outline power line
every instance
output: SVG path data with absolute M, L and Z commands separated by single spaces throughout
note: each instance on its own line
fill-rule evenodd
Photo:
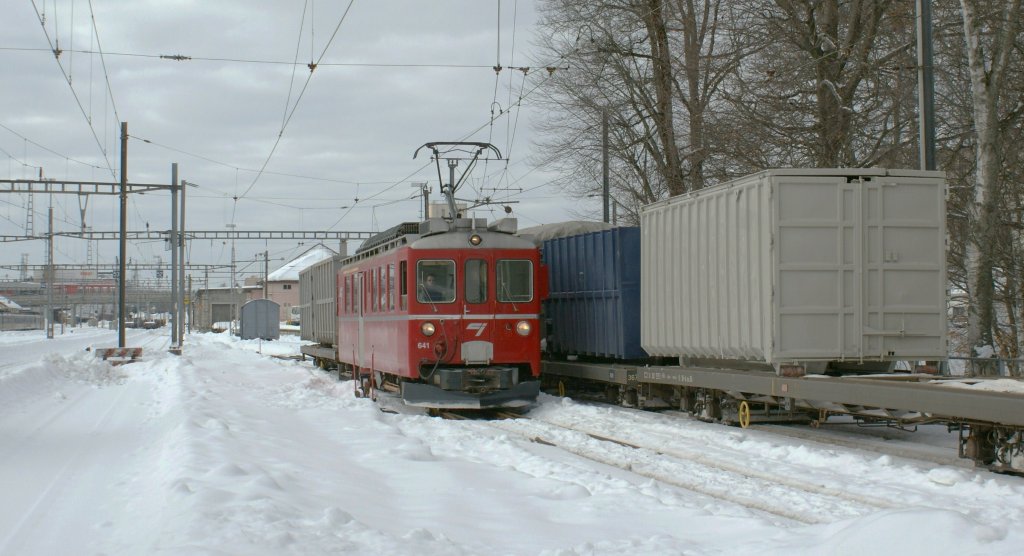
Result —
M 109 78 L 109 74 L 107 69 L 98 31 L 98 27 L 96 21 L 92 5 L 92 0 L 88 0 L 92 25 L 95 36 L 97 49 L 99 53 L 100 58 L 108 93 L 117 123 L 122 121 L 117 110 L 116 103 L 114 99 L 113 93 Z
M 106 52 L 102 53 L 106 56 L 113 56 L 155 59 L 182 62 L 193 61 L 292 66 L 308 67 L 308 64 L 296 61 L 273 60 L 194 56 L 176 54 L 152 54 L 117 52 Z M 484 64 L 420 63 L 348 62 L 316 62 L 317 67 L 397 68 L 424 69 L 493 69 L 494 65 Z M 0 51 L 43 52 L 53 52 L 49 49 L 25 47 L 0 47 Z M 68 49 L 61 52 L 88 54 L 99 54 L 100 52 L 89 49 Z
M 245 197 L 257 183 L 273 156 L 283 136 L 285 130 L 303 97 L 308 87 L 315 69 L 319 63 L 323 59 L 341 27 L 347 17 L 355 0 L 350 0 L 338 23 L 316 62 L 311 62 L 309 66 L 310 73 L 291 110 L 284 122 L 275 142 L 267 158 L 264 162 L 258 173 L 249 186 L 239 197 Z
M 2 128 L 23 140 L 46 151 L 72 162 L 93 168 L 102 170 L 106 168 L 81 161 L 63 154 L 32 140 L 1 123 L 0 124 L 0 128 Z M 35 166 L 28 164 L 22 163 L 23 165 L 31 167 L 39 168 L 39 166 Z
M 241 167 L 234 164 L 217 160 L 209 157 L 159 143 L 150 139 L 146 139 L 132 135 L 128 136 L 132 138 L 141 141 L 145 143 L 175 152 L 239 171 L 254 172 L 259 172 L 259 169 Z M 388 184 L 393 183 L 390 181 L 382 181 L 376 182 L 363 180 L 363 181 L 346 180 L 280 172 L 265 170 L 264 174 L 326 182 L 352 185 L 361 184 Z

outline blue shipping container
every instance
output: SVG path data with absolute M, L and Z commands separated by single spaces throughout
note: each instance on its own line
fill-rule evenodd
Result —
M 543 259 L 548 268 L 550 296 L 544 304 L 545 318 L 549 326 L 547 336 L 549 352 L 562 355 L 583 355 L 621 359 L 635 359 L 647 357 L 640 344 L 640 229 L 636 227 L 621 227 L 607 230 L 547 240 L 543 243 Z

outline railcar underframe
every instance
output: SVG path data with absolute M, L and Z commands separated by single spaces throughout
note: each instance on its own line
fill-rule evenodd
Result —
M 752 422 L 803 421 L 815 426 L 824 422 L 832 415 L 849 415 L 864 421 L 909 426 L 932 423 L 944 423 L 959 433 L 959 455 L 995 471 L 1024 474 L 1024 395 L 959 387 L 943 383 L 954 381 L 923 374 L 891 374 L 849 377 L 814 375 L 802 377 L 781 377 L 772 372 L 677 366 L 641 366 L 544 360 L 542 376 L 548 386 L 557 386 L 560 391 L 575 384 L 602 385 L 609 401 L 640 408 L 677 408 L 704 420 L 745 426 Z

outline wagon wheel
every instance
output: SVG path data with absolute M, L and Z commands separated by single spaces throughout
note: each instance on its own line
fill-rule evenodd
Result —
M 745 429 L 749 427 L 751 418 L 751 411 L 748 402 L 744 400 L 740 402 L 738 410 L 738 415 L 740 427 Z

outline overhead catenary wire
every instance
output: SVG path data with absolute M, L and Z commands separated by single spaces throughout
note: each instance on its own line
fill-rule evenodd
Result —
M 393 189 L 405 183 L 414 176 L 431 164 L 428 162 L 408 175 L 386 187 L 380 191 L 362 200 L 366 201 L 376 198 Z M 507 110 L 499 114 L 493 115 L 484 123 L 472 130 L 462 136 L 458 141 L 465 141 L 474 135 L 487 127 L 496 119 L 508 114 L 511 110 Z M 541 80 L 528 91 L 522 94 L 515 104 L 518 107 L 541 87 L 553 73 L 553 71 L 549 71 L 546 77 Z M 349 213 L 347 212 L 328 229 L 331 229 L 339 223 Z M 353 209 L 349 208 L 349 212 Z
M 58 66 L 71 91 L 76 103 L 87 122 L 93 137 L 103 156 L 106 163 L 106 167 L 114 178 L 116 178 L 116 173 L 112 166 L 106 149 L 100 139 L 93 125 L 92 119 L 87 113 L 77 92 L 73 86 L 71 80 L 60 59 L 60 51 L 54 44 L 46 27 L 45 22 L 45 18 L 40 12 L 35 0 L 31 0 L 47 41 L 51 48 Z
M 284 129 L 288 114 L 288 108 L 290 104 L 298 65 L 298 59 L 303 30 L 305 25 L 307 8 L 309 5 L 309 0 L 306 0 L 303 8 L 298 35 L 296 43 L 295 53 L 291 76 L 282 119 L 281 128 Z M 312 38 L 312 30 L 314 26 L 311 19 L 311 36 Z M 313 47 L 313 40 L 311 39 L 311 50 Z M 311 61 L 312 59 L 312 51 L 311 53 Z
M 155 141 L 132 135 L 128 136 L 148 144 L 202 160 L 221 166 L 239 171 L 252 172 L 259 172 L 259 169 L 242 167 L 235 164 L 217 160 L 209 157 L 159 143 Z M 264 170 L 264 174 L 304 179 L 315 181 L 320 181 L 353 185 L 358 183 L 367 184 L 388 184 L 392 183 L 390 180 L 377 182 L 364 180 L 346 180 L 334 178 L 330 178 Z
M 502 115 L 510 121 L 516 115 L 509 113 L 516 108 L 515 106 L 510 106 L 508 113 Z M 249 192 L 247 197 L 251 200 L 255 200 L 257 202 L 270 202 L 265 199 L 263 199 L 252 197 L 254 192 Z M 488 122 L 493 125 L 495 120 L 500 121 L 501 115 L 495 113 L 493 118 Z M 383 200 L 385 197 L 393 195 L 388 195 L 388 193 L 384 193 L 378 197 L 376 197 L 376 191 L 374 196 L 378 200 Z M 311 179 L 316 179 L 326 181 L 344 181 L 342 180 L 332 180 L 328 178 L 316 178 L 308 177 Z M 385 201 L 388 203 L 392 203 L 403 202 L 405 199 L 398 199 L 400 200 L 389 201 Z M 526 80 L 524 75 L 524 87 L 520 87 L 520 93 L 524 92 Z M 269 174 L 274 172 L 268 172 L 265 167 L 262 170 L 262 173 Z M 479 182 L 475 179 L 473 181 L 473 185 L 479 186 Z M 377 182 L 383 184 L 390 184 L 393 182 Z M 510 93 L 510 99 L 513 98 L 514 91 Z M 366 208 L 367 205 L 364 203 L 360 208 Z M 500 50 L 502 47 L 499 42 L 499 56 L 500 54 Z M 500 138 L 500 130 L 496 136 Z M 251 170 L 253 171 L 260 172 L 261 170 Z M 364 186 L 367 182 L 363 179 Z M 506 56 L 508 56 L 507 49 L 506 50 Z M 510 80 L 515 79 L 510 76 Z M 506 166 L 508 166 L 509 162 L 506 162 Z M 284 117 L 282 122 L 286 121 Z M 234 192 L 237 193 L 241 191 L 241 190 Z M 283 156 L 279 154 L 278 157 Z M 102 16 L 102 12 L 100 15 Z M 499 17 L 500 20 L 500 14 Z M 308 106 L 308 100 L 307 103 Z M 398 184 L 401 185 L 401 183 Z M 370 190 L 373 191 L 373 189 Z
M 96 43 L 96 48 L 98 52 L 105 79 L 108 95 L 117 123 L 122 121 L 118 112 L 112 89 L 110 82 L 109 73 L 106 64 L 94 11 L 92 4 L 92 0 L 88 0 L 91 21 Z M 70 85 L 70 77 L 69 82 Z
M 0 128 L 2 128 L 26 142 L 57 156 L 78 164 L 90 167 L 96 169 L 105 170 L 106 168 L 99 166 L 70 157 L 64 154 L 52 149 L 33 140 L 12 129 L 1 123 L 0 124 Z M 38 168 L 40 166 L 25 165 Z
M 239 197 L 244 197 L 255 187 L 278 147 L 286 129 L 299 105 L 306 91 L 314 73 L 316 67 L 326 54 L 337 35 L 337 34 L 348 15 L 355 0 L 350 0 L 332 34 L 325 45 L 317 61 L 310 63 L 310 72 L 291 110 L 288 114 L 284 121 L 273 146 L 262 166 L 250 185 Z
M 106 51 L 104 55 L 110 57 L 114 56 L 125 57 L 145 58 L 179 62 L 196 61 L 208 62 L 231 63 L 277 65 L 308 67 L 307 63 L 295 61 L 193 56 L 177 54 L 160 54 L 113 52 Z M 316 62 L 317 68 L 328 67 L 384 68 L 435 69 L 493 69 L 493 65 L 487 64 L 422 63 L 413 62 L 403 63 L 359 62 Z M 49 49 L 32 47 L 0 47 L 0 51 L 47 52 L 53 52 Z M 80 54 L 99 54 L 97 50 L 87 49 L 73 50 Z M 67 49 L 62 52 L 72 52 Z

